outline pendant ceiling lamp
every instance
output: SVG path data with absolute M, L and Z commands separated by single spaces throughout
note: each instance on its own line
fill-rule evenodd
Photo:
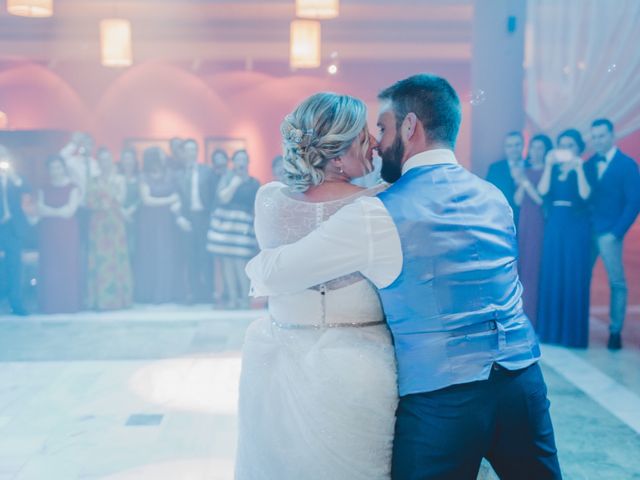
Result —
M 7 0 L 7 10 L 10 14 L 19 16 L 30 17 L 49 17 L 53 15 L 53 0 Z
M 133 61 L 132 56 L 131 25 L 129 20 L 113 18 L 101 20 L 100 25 L 101 51 L 101 61 L 103 66 L 110 67 L 126 67 L 131 65 Z
M 290 64 L 291 68 L 316 68 L 320 66 L 321 62 L 321 31 L 320 22 L 311 20 L 292 20 L 290 30 Z
M 336 18 L 339 13 L 339 0 L 296 0 L 296 16 L 300 18 L 315 19 L 327 19 Z

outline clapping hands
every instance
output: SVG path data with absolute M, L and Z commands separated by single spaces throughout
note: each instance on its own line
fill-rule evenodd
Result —
M 511 174 L 514 181 L 516 185 L 520 185 L 527 181 L 527 177 L 526 176 L 523 168 L 519 166 L 511 169 Z

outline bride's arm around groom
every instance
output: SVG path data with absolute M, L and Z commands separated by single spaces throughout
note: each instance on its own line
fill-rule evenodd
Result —
M 372 197 L 363 197 L 344 207 L 323 223 L 311 234 L 292 244 L 264 250 L 247 265 L 246 271 L 252 282 L 252 296 L 267 296 L 297 292 L 333 279 L 355 272 L 360 272 L 367 277 L 379 288 L 389 285 L 398 274 L 402 264 L 400 241 L 396 228 L 379 199 Z

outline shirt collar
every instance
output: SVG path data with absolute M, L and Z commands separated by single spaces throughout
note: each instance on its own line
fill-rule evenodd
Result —
M 402 168 L 402 174 L 404 174 L 408 171 L 413 168 L 431 165 L 444 164 L 459 164 L 452 150 L 446 149 L 434 149 L 421 152 L 408 159 L 404 164 Z
M 609 164 L 617 153 L 617 147 L 614 145 L 606 154 L 605 156 L 607 164 Z

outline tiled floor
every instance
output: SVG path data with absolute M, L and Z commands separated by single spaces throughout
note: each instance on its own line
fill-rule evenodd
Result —
M 215 312 L 207 308 L 165 309 L 144 308 L 113 314 L 85 314 L 67 317 L 0 318 L 0 480 L 150 479 L 155 480 L 232 479 L 234 447 L 236 438 L 236 408 L 240 353 L 245 328 L 260 312 Z M 549 347 L 545 348 L 543 366 L 549 387 L 558 445 L 566 479 L 640 480 L 640 349 L 632 340 L 622 352 L 612 353 L 603 348 L 607 329 L 597 308 L 592 323 L 592 348 L 584 352 Z M 632 322 L 630 335 L 635 337 L 638 322 Z

